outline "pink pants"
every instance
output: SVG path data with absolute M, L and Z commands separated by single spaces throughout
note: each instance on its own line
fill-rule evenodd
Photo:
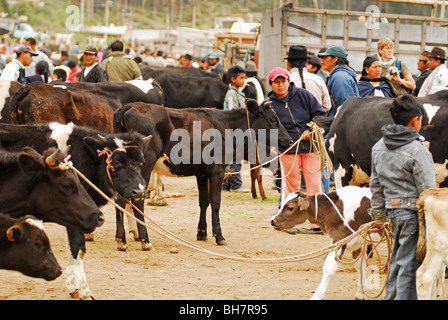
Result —
M 322 192 L 321 175 L 321 171 L 320 169 L 321 163 L 319 154 L 315 153 L 307 153 L 303 154 L 286 154 L 281 156 L 280 159 L 282 177 L 287 177 L 282 180 L 281 191 L 281 203 L 285 200 L 290 193 L 300 191 L 301 183 L 301 172 L 303 173 L 306 186 L 307 195 L 314 195 L 319 192 Z M 317 227 L 315 224 L 311 227 Z

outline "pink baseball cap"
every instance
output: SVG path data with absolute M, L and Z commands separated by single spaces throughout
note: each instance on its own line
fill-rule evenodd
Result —
M 284 78 L 289 80 L 290 77 L 288 71 L 282 68 L 277 67 L 270 72 L 269 77 L 269 81 L 275 81 L 279 76 L 284 77 Z

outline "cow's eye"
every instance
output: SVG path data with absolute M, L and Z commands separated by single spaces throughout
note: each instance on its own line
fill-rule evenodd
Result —
M 59 185 L 59 188 L 63 193 L 68 194 L 76 194 L 77 192 L 77 187 L 75 185 L 68 183 L 67 184 L 63 184 Z
M 35 241 L 34 244 L 35 248 L 39 251 L 42 251 L 44 247 L 44 244 L 40 241 Z
M 289 211 L 293 211 L 294 208 L 292 207 L 288 207 L 287 210 Z

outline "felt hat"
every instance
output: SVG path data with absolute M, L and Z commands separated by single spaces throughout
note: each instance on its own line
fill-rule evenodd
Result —
M 445 50 L 444 50 L 439 47 L 434 47 L 431 51 L 429 55 L 428 56 L 433 58 L 438 59 L 445 61 L 446 59 L 446 54 Z
M 307 60 L 308 56 L 307 49 L 305 46 L 301 45 L 293 45 L 289 48 L 288 55 L 288 56 L 284 58 L 291 61 L 296 60 Z
M 97 47 L 89 46 L 87 47 L 86 47 L 83 53 L 84 54 L 86 54 L 97 55 L 98 51 L 96 48 Z

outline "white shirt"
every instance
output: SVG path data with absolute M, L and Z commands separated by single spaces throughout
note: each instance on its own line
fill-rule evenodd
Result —
M 17 81 L 19 77 L 19 69 L 26 69 L 17 59 L 13 59 L 11 62 L 6 65 L 0 77 L 0 79 L 10 80 L 15 81 Z
M 444 90 L 448 90 L 448 70 L 445 64 L 443 63 L 433 70 L 425 80 L 419 92 L 418 97 L 421 97 L 429 95 L 438 91 Z
M 303 68 L 303 76 L 305 83 L 306 90 L 310 91 L 322 106 L 326 112 L 331 109 L 331 101 L 329 93 L 326 85 L 323 79 L 319 76 L 315 74 L 307 72 L 306 68 Z M 300 77 L 299 68 L 292 68 L 289 73 L 290 73 L 290 81 L 294 83 L 298 88 L 302 88 L 302 81 Z
M 36 74 L 35 69 L 36 64 L 41 61 L 45 61 L 49 64 L 50 74 L 51 75 L 52 75 L 54 70 L 54 66 L 52 62 L 48 56 L 44 53 L 41 51 L 36 50 L 35 52 L 38 53 L 38 56 L 33 56 L 33 60 L 29 68 L 26 68 L 26 77 L 31 76 Z
M 92 69 L 97 65 L 99 64 L 96 62 L 92 65 L 93 66 L 87 67 L 85 68 L 84 73 L 84 77 L 88 77 L 87 76 Z

